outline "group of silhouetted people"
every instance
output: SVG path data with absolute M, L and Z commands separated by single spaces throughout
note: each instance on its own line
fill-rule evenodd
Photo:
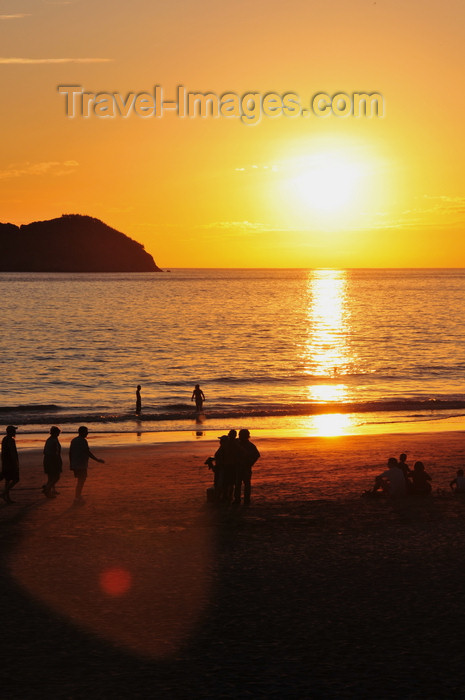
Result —
M 220 444 L 213 457 L 209 457 L 205 462 L 214 473 L 214 482 L 211 491 L 215 502 L 221 504 L 240 504 L 242 496 L 244 505 L 250 505 L 252 468 L 260 456 L 258 449 L 250 440 L 250 433 L 248 429 L 241 429 L 238 434 L 233 428 L 228 434 L 219 437 Z M 398 459 L 389 457 L 386 469 L 376 477 L 373 488 L 365 492 L 366 496 L 382 494 L 394 498 L 409 496 L 426 496 L 432 493 L 431 476 L 426 471 L 422 461 L 416 461 L 412 470 L 407 463 L 407 455 L 403 452 Z M 0 480 L 4 480 L 4 489 L 0 496 L 7 503 L 13 503 L 10 492 L 19 481 L 19 459 L 16 444 L 17 426 L 8 425 L 1 444 L 1 467 Z M 88 464 L 89 458 L 100 463 L 105 463 L 91 452 L 87 441 L 88 429 L 85 425 L 78 428 L 78 435 L 71 440 L 69 451 L 70 468 L 73 472 L 76 480 L 75 495 L 75 503 L 82 503 L 82 490 L 87 477 Z M 59 440 L 60 428 L 52 426 L 43 450 L 43 467 L 48 481 L 41 487 L 46 498 L 55 498 L 57 494 L 56 485 L 61 477 L 62 469 L 61 445 Z M 465 477 L 463 469 L 458 469 L 455 478 L 451 480 L 449 486 L 454 493 L 465 495 Z
M 258 449 L 250 440 L 250 433 L 248 429 L 240 429 L 238 436 L 235 429 L 229 431 L 228 435 L 223 435 L 219 438 L 220 444 L 213 457 L 209 457 L 205 462 L 213 472 L 214 476 L 213 499 L 216 503 L 227 505 L 233 504 L 240 505 L 243 491 L 243 502 L 246 506 L 250 504 L 251 494 L 251 488 L 252 468 L 260 456 Z
M 69 451 L 70 468 L 73 472 L 76 479 L 75 496 L 75 504 L 83 503 L 82 490 L 87 477 L 88 464 L 89 458 L 103 464 L 103 459 L 96 458 L 90 450 L 87 440 L 88 429 L 85 425 L 78 428 L 78 435 L 71 440 Z M 62 468 L 61 445 L 59 440 L 60 430 L 57 426 L 51 426 L 50 434 L 45 443 L 43 453 L 43 467 L 48 481 L 41 487 L 46 498 L 55 498 L 58 494 L 56 486 L 61 476 Z M 16 439 L 17 426 L 8 425 L 6 429 L 6 434 L 2 441 L 1 448 L 1 459 L 2 467 L 1 478 L 6 482 L 1 496 L 6 503 L 13 503 L 10 494 L 11 489 L 19 482 L 19 459 L 16 444 Z
M 393 457 L 388 458 L 387 469 L 375 478 L 375 483 L 373 489 L 373 494 L 380 490 L 387 495 L 395 498 L 410 495 L 414 495 L 419 496 L 431 494 L 431 477 L 425 470 L 423 462 L 419 461 L 415 463 L 412 471 L 407 464 L 407 455 L 403 453 L 399 456 L 399 461 Z
M 431 494 L 432 490 L 432 477 L 426 470 L 422 461 L 416 461 L 412 470 L 407 463 L 407 455 L 403 452 L 398 459 L 390 457 L 387 464 L 387 469 L 377 476 L 372 490 L 364 493 L 367 495 L 375 495 L 379 492 L 392 498 L 401 498 L 407 496 L 426 496 Z M 463 469 L 459 469 L 455 477 L 450 483 L 450 488 L 455 492 L 459 494 L 465 494 L 465 478 Z

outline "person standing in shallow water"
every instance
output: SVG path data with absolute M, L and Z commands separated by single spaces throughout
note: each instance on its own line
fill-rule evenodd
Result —
M 10 425 L 6 429 L 6 434 L 2 441 L 1 450 L 2 474 L 5 481 L 5 487 L 1 497 L 8 503 L 13 503 L 10 497 L 10 491 L 19 481 L 19 461 L 15 439 L 17 427 Z
M 136 392 L 136 415 L 140 415 L 141 411 L 141 385 L 137 385 Z
M 203 401 L 205 401 L 205 396 L 203 392 L 200 388 L 199 384 L 196 384 L 191 397 L 191 401 L 195 400 L 196 408 L 197 412 L 198 412 L 202 411 L 203 405 Z
M 104 460 L 96 457 L 90 451 L 87 440 L 88 430 L 86 426 L 81 426 L 78 431 L 78 435 L 71 441 L 69 450 L 70 468 L 74 473 L 76 480 L 75 499 L 75 503 L 82 503 L 82 489 L 87 478 L 88 462 L 89 458 L 100 463 L 104 463 Z
M 47 484 L 43 487 L 44 495 L 49 498 L 54 498 L 57 494 L 55 487 L 60 478 L 62 470 L 61 445 L 58 438 L 61 431 L 57 426 L 50 427 L 50 436 L 46 441 L 44 447 L 44 457 L 43 461 L 44 471 L 47 475 L 48 479 Z

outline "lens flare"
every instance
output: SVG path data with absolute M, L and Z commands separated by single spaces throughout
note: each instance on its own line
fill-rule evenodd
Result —
M 125 568 L 110 568 L 100 574 L 100 588 L 109 596 L 117 597 L 126 594 L 131 587 L 132 583 L 132 576 Z

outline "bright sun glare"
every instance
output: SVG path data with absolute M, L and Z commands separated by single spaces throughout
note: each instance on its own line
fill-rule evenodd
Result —
M 303 157 L 296 160 L 290 165 L 291 174 L 289 184 L 300 203 L 317 212 L 326 214 L 337 213 L 354 203 L 360 196 L 360 184 L 366 173 L 363 163 L 344 155 L 333 152 L 328 152 L 316 155 Z

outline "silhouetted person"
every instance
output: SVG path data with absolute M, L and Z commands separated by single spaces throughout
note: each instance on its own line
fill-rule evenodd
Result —
M 69 450 L 70 468 L 74 473 L 76 479 L 75 500 L 76 504 L 82 502 L 82 490 L 87 477 L 88 462 L 89 458 L 100 463 L 104 463 L 104 460 L 96 457 L 90 451 L 87 440 L 88 428 L 82 425 L 78 430 L 78 435 L 71 441 Z
M 205 460 L 204 464 L 208 466 L 209 470 L 211 470 L 212 471 L 214 476 L 213 487 L 215 491 L 215 501 L 217 496 L 218 490 L 218 471 L 214 457 L 209 457 Z
M 403 472 L 406 479 L 410 476 L 412 472 L 411 471 L 407 462 L 407 456 L 405 453 L 401 453 L 399 457 L 398 465 L 399 467 Z
M 216 500 L 227 505 L 231 503 L 236 482 L 238 459 L 238 449 L 236 437 L 236 431 L 230 431 L 228 435 L 224 435 L 219 438 L 221 444 L 215 454 L 215 488 Z
M 392 457 L 388 459 L 388 469 L 378 476 L 376 477 L 373 492 L 376 492 L 380 487 L 388 495 L 392 497 L 402 497 L 406 495 L 407 489 L 404 473 L 401 468 L 400 468 L 396 458 Z
M 17 427 L 10 425 L 6 427 L 6 434 L 2 441 L 1 450 L 2 472 L 5 483 L 4 489 L 2 496 L 6 503 L 13 503 L 10 497 L 10 491 L 19 481 L 19 461 L 15 439 Z
M 450 482 L 450 488 L 457 493 L 465 494 L 465 478 L 463 469 L 458 469 L 456 473 L 456 477 Z
M 431 492 L 431 477 L 425 470 L 423 462 L 417 461 L 414 465 L 413 473 L 411 471 L 412 485 L 412 495 L 429 495 Z
M 248 429 L 242 429 L 239 431 L 238 446 L 238 463 L 234 493 L 234 503 L 239 504 L 241 500 L 241 494 L 242 484 L 244 484 L 244 505 L 250 505 L 252 467 L 256 462 L 260 456 L 258 449 L 249 439 L 250 433 Z
M 203 403 L 204 400 L 205 402 L 205 396 L 203 392 L 200 388 L 199 384 L 196 384 L 191 397 L 191 401 L 195 400 L 196 408 L 197 412 L 198 412 L 202 411 Z
M 47 474 L 48 480 L 43 490 L 46 497 L 51 498 L 56 497 L 57 493 L 55 487 L 60 478 L 62 470 L 61 445 L 58 438 L 61 431 L 57 426 L 50 427 L 50 437 L 46 440 L 43 453 L 44 455 L 43 461 L 44 471 Z
M 224 435 L 219 438 L 220 444 L 214 455 L 215 463 L 215 496 L 217 501 L 222 502 L 226 501 L 226 485 L 228 468 L 229 454 L 228 446 L 229 440 L 227 435 Z
M 399 457 L 399 463 L 398 461 L 399 466 L 402 470 L 405 473 L 409 473 L 410 471 L 409 467 L 406 460 L 407 460 L 407 456 L 405 453 L 401 453 Z
M 410 493 L 412 489 L 412 483 L 409 478 L 412 473 L 407 463 L 407 455 L 403 452 L 399 457 L 398 465 L 404 474 L 405 482 L 406 480 L 406 485 L 407 493 Z
M 139 415 L 141 412 L 141 385 L 137 385 L 136 392 L 136 415 Z
M 228 502 L 232 501 L 234 489 L 237 481 L 238 471 L 240 465 L 239 454 L 239 442 L 237 438 L 237 432 L 235 429 L 231 429 L 228 433 L 229 470 L 228 473 L 227 484 Z

